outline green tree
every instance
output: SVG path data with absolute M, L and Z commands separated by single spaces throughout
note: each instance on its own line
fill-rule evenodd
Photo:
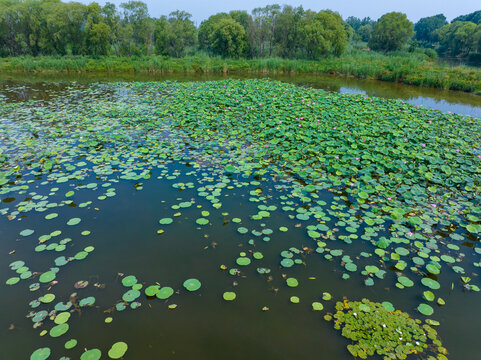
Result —
M 86 53 L 94 55 L 108 55 L 109 52 L 110 28 L 104 21 L 104 17 L 102 15 L 102 8 L 96 3 L 92 3 L 87 6 L 88 11 L 87 20 L 85 27 L 86 43 Z
M 255 32 L 254 23 L 251 15 L 247 11 L 241 10 L 234 10 L 229 12 L 229 15 L 237 22 L 242 25 L 245 31 L 245 44 L 246 44 L 244 52 L 241 56 L 248 57 L 253 57 L 253 52 L 252 54 L 253 49 L 255 36 Z
M 219 13 L 209 17 L 209 18 L 201 23 L 198 30 L 198 42 L 200 48 L 209 52 L 212 52 L 211 44 L 210 39 L 210 35 L 213 31 L 219 21 L 226 18 L 233 18 L 229 14 L 225 13 Z
M 268 5 L 263 8 L 256 8 L 252 10 L 253 17 L 257 30 L 256 32 L 255 45 L 257 55 L 261 57 L 271 56 L 274 50 L 274 35 L 281 6 L 277 4 L 272 5 Z
M 407 44 L 414 34 L 413 26 L 412 22 L 408 20 L 405 14 L 397 12 L 391 12 L 382 16 L 375 25 L 373 29 L 369 43 L 370 49 L 381 51 L 393 51 L 398 50 Z
M 186 12 L 178 10 L 170 13 L 168 21 L 170 25 L 171 31 L 170 29 L 171 36 L 169 44 L 169 53 L 171 56 L 180 57 L 187 48 L 191 46 L 195 46 L 197 39 L 197 30 L 194 24 L 191 20 L 192 15 Z
M 478 24 L 481 20 L 481 10 L 479 10 L 469 14 L 456 17 L 457 18 L 453 19 L 451 23 L 458 22 L 458 21 L 467 22 L 472 22 L 476 24 Z
M 120 15 L 117 10 L 115 4 L 108 2 L 102 7 L 101 14 L 104 19 L 105 23 L 109 26 L 110 30 L 109 37 L 109 42 L 112 49 L 116 56 L 120 56 L 120 23 L 121 19 Z
M 170 24 L 165 16 L 163 16 L 155 20 L 154 39 L 155 49 L 155 53 L 159 55 L 165 55 L 165 56 L 169 55 L 169 45 L 172 34 L 171 28 Z
M 421 18 L 414 26 L 415 36 L 416 40 L 427 43 L 431 44 L 435 43 L 439 41 L 438 30 L 447 24 L 446 18 L 443 14 L 439 14 L 434 16 Z
M 331 54 L 337 56 L 341 55 L 345 51 L 348 42 L 343 20 L 339 14 L 329 10 L 317 12 L 319 13 L 308 10 L 304 19 L 303 38 L 304 50 L 308 58 L 317 59 Z
M 303 34 L 302 30 L 303 30 L 302 24 L 305 13 L 302 7 L 295 8 L 291 6 L 286 5 L 278 15 L 276 27 L 274 31 L 274 35 L 276 47 L 276 53 L 282 57 L 293 58 L 299 53 Z
M 209 35 L 210 46 L 215 54 L 225 57 L 229 57 L 236 58 L 243 54 L 244 50 L 247 45 L 245 37 L 245 31 L 241 24 L 231 18 L 222 18 L 215 26 L 212 33 Z
M 146 36 L 150 37 L 149 30 L 153 32 L 153 28 L 148 20 L 149 17 L 147 5 L 141 1 L 133 1 L 131 0 L 125 3 L 121 3 L 119 7 L 123 9 L 122 23 L 122 27 L 120 30 L 119 35 L 121 39 L 122 49 L 125 55 L 140 55 L 144 51 L 146 40 Z
M 481 35 L 481 26 L 470 22 L 464 22 L 458 21 L 440 28 L 439 37 L 443 50 L 454 56 L 468 56 L 470 53 L 479 49 L 479 38 Z
M 368 24 L 360 27 L 357 32 L 361 40 L 365 42 L 369 42 L 373 29 L 372 25 Z

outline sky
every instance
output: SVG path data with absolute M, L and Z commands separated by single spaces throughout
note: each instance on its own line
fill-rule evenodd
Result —
M 250 12 L 254 8 L 276 3 L 297 6 L 302 5 L 304 9 L 318 10 L 329 9 L 339 12 L 345 20 L 349 15 L 362 18 L 368 16 L 375 20 L 387 12 L 396 11 L 406 13 L 409 19 L 414 22 L 424 17 L 443 13 L 449 21 L 458 16 L 470 13 L 477 10 L 481 10 L 481 0 L 475 0 L 309 0 L 299 1 L 295 0 L 277 1 L 247 0 L 225 0 L 221 1 L 199 0 L 143 0 L 148 6 L 150 15 L 156 17 L 166 15 L 177 9 L 186 11 L 190 13 L 194 22 L 199 25 L 201 21 L 218 12 L 227 12 L 231 10 L 246 10 Z M 109 0 L 117 5 L 128 0 Z M 76 0 L 85 3 L 93 2 L 88 0 Z M 107 1 L 97 0 L 102 6 Z M 62 0 L 66 3 L 70 0 Z

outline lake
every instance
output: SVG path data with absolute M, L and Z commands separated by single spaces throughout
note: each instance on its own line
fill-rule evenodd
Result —
M 221 76 L 167 76 L 147 75 L 17 76 L 0 74 L 0 275 L 2 279 L 0 329 L 2 359 L 48 359 L 96 359 L 101 358 L 150 359 L 352 359 L 346 347 L 349 343 L 324 315 L 336 312 L 335 302 L 367 300 L 385 302 L 417 319 L 431 318 L 450 359 L 477 358 L 481 249 L 479 245 L 479 174 L 474 171 L 479 151 L 479 118 L 481 114 L 481 98 L 475 95 L 364 80 L 323 76 L 273 77 L 300 87 L 265 81 L 220 81 L 206 86 L 185 83 L 228 79 Z M 121 342 L 129 345 L 125 355 L 112 344 Z M 434 315 L 421 313 L 419 303 L 434 309 Z M 426 182 L 422 165 L 440 165 L 431 169 Z M 424 356 L 440 353 L 432 343 Z M 443 131 L 449 142 L 437 144 Z M 179 80 L 183 85 L 154 81 Z M 361 153 L 363 138 L 371 139 Z M 448 133 L 459 122 L 459 133 Z M 435 300 L 429 300 L 426 291 L 434 292 Z M 322 303 L 322 310 L 313 309 L 313 303 Z M 395 143 L 389 156 L 383 150 Z M 322 141 L 315 135 L 330 132 Z M 415 157 L 427 147 L 425 157 Z M 390 168 L 390 158 L 400 168 Z M 381 124 L 379 136 L 372 133 Z

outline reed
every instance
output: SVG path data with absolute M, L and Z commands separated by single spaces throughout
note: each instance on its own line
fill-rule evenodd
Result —
M 272 74 L 321 73 L 403 83 L 412 85 L 479 93 L 481 96 L 481 69 L 464 66 L 452 66 L 432 62 L 425 55 L 405 53 L 395 53 L 387 55 L 359 50 L 352 50 L 342 57 L 321 59 L 316 61 L 310 60 L 272 58 L 258 59 L 224 59 L 217 57 L 210 57 L 204 54 L 182 58 L 173 58 L 158 56 L 128 57 L 92 57 L 84 56 L 56 57 L 52 56 L 44 57 L 17 57 L 0 59 L 0 72 L 73 72 L 77 73 L 88 72 L 141 72 L 164 73 L 255 73 Z

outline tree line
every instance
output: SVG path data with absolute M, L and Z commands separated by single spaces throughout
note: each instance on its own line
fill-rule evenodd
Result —
M 325 10 L 317 12 L 287 5 L 281 6 L 276 4 L 254 9 L 251 13 L 241 10 L 212 15 L 196 27 L 190 14 L 184 11 L 174 11 L 167 16 L 153 17 L 149 15 L 147 5 L 140 1 L 128 1 L 117 7 L 110 2 L 102 6 L 95 2 L 86 5 L 76 2 L 63 3 L 59 0 L 0 0 L 0 56 L 43 55 L 108 55 L 125 56 L 160 55 L 179 57 L 196 54 L 201 51 L 211 55 L 235 58 L 256 58 L 271 57 L 316 59 L 328 56 L 338 56 L 344 53 L 350 41 L 366 42 L 373 51 L 397 51 L 409 46 L 432 48 L 455 56 L 481 52 L 481 11 L 454 19 L 449 25 L 443 14 L 425 18 L 414 24 L 409 21 L 405 14 L 394 12 L 386 14 L 376 21 L 369 18 L 359 19 L 351 16 L 345 20 L 336 12 Z

